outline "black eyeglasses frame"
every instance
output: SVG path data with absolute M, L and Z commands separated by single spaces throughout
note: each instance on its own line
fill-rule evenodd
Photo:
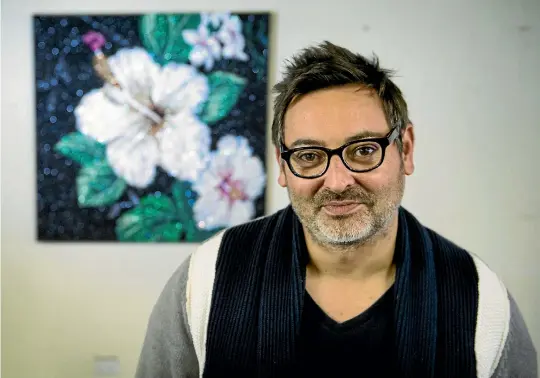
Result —
M 305 146 L 289 149 L 281 141 L 280 152 L 281 158 L 286 161 L 290 171 L 297 177 L 307 179 L 315 179 L 323 176 L 327 171 L 329 167 L 331 159 L 334 155 L 338 155 L 346 168 L 355 173 L 365 173 L 377 169 L 384 161 L 386 151 L 387 147 L 395 141 L 399 135 L 398 127 L 394 127 L 386 136 L 378 138 L 364 138 L 351 141 L 335 149 L 331 149 L 320 146 Z M 348 165 L 343 156 L 343 152 L 348 146 L 361 142 L 373 142 L 379 144 L 382 150 L 381 158 L 378 164 L 370 168 L 362 170 L 355 170 Z M 327 157 L 326 167 L 321 174 L 314 176 L 303 176 L 297 173 L 293 168 L 290 162 L 290 158 L 293 153 L 304 150 L 313 150 L 313 149 L 322 151 L 326 153 Z

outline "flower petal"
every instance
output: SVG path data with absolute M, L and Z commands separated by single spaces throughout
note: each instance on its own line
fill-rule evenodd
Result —
M 160 165 L 171 175 L 181 180 L 187 180 L 192 181 L 196 179 L 208 163 L 211 139 L 209 127 L 193 116 L 184 112 L 166 120 L 164 127 L 156 136 L 160 144 L 161 156 L 161 160 Z
M 246 138 L 241 136 L 226 135 L 218 140 L 217 145 L 217 149 L 219 153 L 224 155 L 231 156 L 239 156 L 237 155 L 248 157 L 252 155 L 252 150 Z
M 200 40 L 201 41 L 205 41 L 209 36 L 209 31 L 207 27 L 202 23 L 200 23 L 198 27 L 198 33 Z
M 87 135 L 102 143 L 106 143 L 133 130 L 140 130 L 150 127 L 150 122 L 139 113 L 135 112 L 128 106 L 117 102 L 121 96 L 117 94 L 114 97 L 109 95 L 119 90 L 111 86 L 103 89 L 96 89 L 91 91 L 82 97 L 74 112 L 76 117 L 76 126 L 82 133 Z
M 242 32 L 242 22 L 238 15 L 232 15 L 228 20 L 228 24 L 229 28 L 230 28 L 236 32 L 241 34 Z
M 234 58 L 238 60 L 245 61 L 249 60 L 249 56 L 244 52 L 245 46 L 245 39 L 243 35 L 239 34 L 236 39 L 234 45 Z
M 221 23 L 222 19 L 223 18 L 221 14 L 214 14 L 211 18 L 211 25 L 214 29 L 215 28 L 219 27 L 220 23 Z
M 247 61 L 249 60 L 249 56 L 243 51 L 238 51 L 236 54 L 236 59 L 242 61 Z
M 200 17 L 201 15 L 201 24 L 207 26 L 211 24 L 212 16 L 213 18 L 213 13 L 205 12 L 201 12 Z
M 209 154 L 209 162 L 198 178 L 193 184 L 193 188 L 199 195 L 203 195 L 209 191 L 214 190 L 220 185 L 223 179 L 229 172 L 229 166 L 226 156 L 218 155 L 214 152 Z
M 199 67 L 205 64 L 206 60 L 209 56 L 209 51 L 204 47 L 200 45 L 195 45 L 197 46 L 194 46 L 189 55 L 189 59 L 191 64 L 196 67 Z
M 254 205 L 252 201 L 235 201 L 232 205 L 229 211 L 229 217 L 227 227 L 231 227 L 240 224 L 244 223 L 252 219 L 255 213 L 255 209 Z
M 221 46 L 218 40 L 214 37 L 210 37 L 207 41 L 207 45 L 209 50 L 211 54 L 215 59 L 219 59 L 221 55 Z
M 201 15 L 201 19 L 202 19 L 201 23 L 208 26 L 210 25 L 214 28 L 217 28 L 223 20 L 228 19 L 229 15 L 229 13 L 228 12 L 224 13 L 215 12 L 213 13 L 202 13 Z
M 210 71 L 212 68 L 214 64 L 214 60 L 212 56 L 211 57 L 210 52 L 208 49 L 209 54 L 204 64 L 204 67 L 205 71 Z
M 198 30 L 190 29 L 188 30 L 183 30 L 182 32 L 182 36 L 185 42 L 190 45 L 195 45 L 199 43 L 199 35 L 197 31 Z
M 194 218 L 200 228 L 203 228 L 208 230 L 225 226 L 230 222 L 228 222 L 230 214 L 229 204 L 227 199 L 222 196 L 218 191 L 214 189 L 199 197 L 196 201 L 193 208 Z
M 235 157 L 233 162 L 234 168 L 232 178 L 235 181 L 240 181 L 243 185 L 243 192 L 251 199 L 255 199 L 261 195 L 266 183 L 266 175 L 261 160 L 255 156 L 249 158 L 239 157 L 241 158 Z
M 159 66 L 153 60 L 149 54 L 142 48 L 137 47 L 135 48 L 127 48 L 121 49 L 114 55 L 108 58 L 108 63 L 115 77 L 119 82 L 122 88 L 126 90 L 141 103 L 148 106 L 151 92 L 155 79 L 159 72 Z
M 189 65 L 173 63 L 169 63 L 163 69 L 155 81 L 152 93 L 152 100 L 155 105 L 166 112 L 175 114 L 181 111 L 187 111 L 194 114 L 199 106 L 207 99 L 209 92 L 208 80 L 206 76 L 202 75 L 193 67 Z
M 194 183 L 193 188 L 198 194 L 200 199 L 194 208 L 197 217 L 206 225 L 228 227 L 251 220 L 255 213 L 255 208 L 252 200 L 260 196 L 265 186 L 266 178 L 262 161 L 256 156 L 252 156 L 252 150 L 246 138 L 240 136 L 226 135 L 217 142 L 217 150 L 211 154 L 209 163 L 203 172 Z M 232 193 L 233 189 L 241 193 Z M 242 194 L 246 196 L 237 196 Z M 223 203 L 227 204 L 226 208 Z
M 236 52 L 233 44 L 228 44 L 224 46 L 222 50 L 222 54 L 224 59 L 233 59 L 235 56 Z
M 227 44 L 225 44 L 222 50 L 223 57 L 226 59 L 234 59 L 238 60 L 245 61 L 249 60 L 249 56 L 243 51 L 245 48 L 245 41 L 243 36 L 239 36 L 238 38 L 231 42 Z
M 217 37 L 219 41 L 221 41 L 225 46 L 229 45 L 234 42 L 234 37 L 231 33 L 226 24 L 223 24 L 222 26 L 216 34 Z
M 238 38 L 243 38 L 242 29 L 242 20 L 236 15 L 224 18 L 222 25 L 217 34 L 218 38 L 224 45 L 235 44 Z
M 114 141 L 107 146 L 107 157 L 113 169 L 118 176 L 122 178 L 130 185 L 139 188 L 144 188 L 153 182 L 155 174 L 155 168 L 159 159 L 159 151 L 156 139 L 146 133 L 140 132 L 140 133 L 121 138 Z

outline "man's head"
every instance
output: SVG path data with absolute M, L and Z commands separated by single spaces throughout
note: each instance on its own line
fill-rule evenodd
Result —
M 366 242 L 387 229 L 401 202 L 404 189 L 404 176 L 412 174 L 414 168 L 413 159 L 414 133 L 408 118 L 407 105 L 399 89 L 390 79 L 390 71 L 380 68 L 376 58 L 371 61 L 344 48 L 326 42 L 318 46 L 307 48 L 289 62 L 284 73 L 284 79 L 274 87 L 276 94 L 272 135 L 280 168 L 279 185 L 287 187 L 292 206 L 306 229 L 317 241 L 324 244 L 347 245 Z M 332 155 L 327 152 L 342 147 Z

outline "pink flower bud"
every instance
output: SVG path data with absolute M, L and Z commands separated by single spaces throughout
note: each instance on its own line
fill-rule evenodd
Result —
M 82 37 L 83 42 L 94 52 L 101 50 L 101 48 L 106 42 L 105 37 L 101 33 L 93 31 L 90 31 L 85 34 Z

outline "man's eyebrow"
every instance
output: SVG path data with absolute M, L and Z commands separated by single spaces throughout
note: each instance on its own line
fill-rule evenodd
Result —
M 385 137 L 387 133 L 383 133 L 366 130 L 349 137 L 344 141 L 344 144 L 351 141 L 363 139 L 368 138 L 376 138 Z M 295 140 L 291 145 L 290 148 L 293 148 L 303 146 L 320 146 L 325 147 L 327 146 L 325 142 L 321 140 L 313 139 L 305 139 L 304 138 Z
M 303 146 L 321 146 L 325 147 L 327 145 L 324 141 L 312 139 L 298 139 L 292 143 L 290 148 L 293 148 Z
M 351 141 L 363 139 L 368 138 L 382 138 L 386 136 L 387 132 L 383 133 L 367 130 L 366 130 L 347 138 L 346 139 L 344 143 L 347 143 Z

